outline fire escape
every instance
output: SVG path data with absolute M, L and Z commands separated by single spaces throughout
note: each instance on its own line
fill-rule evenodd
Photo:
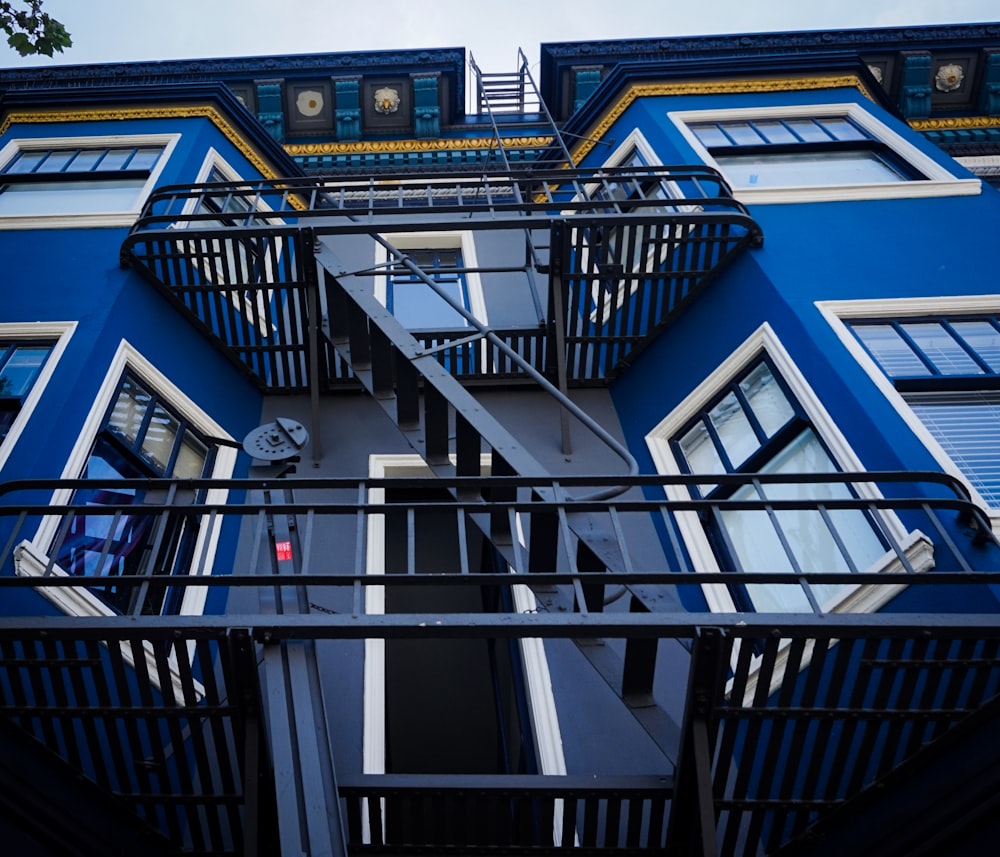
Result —
M 463 573 L 435 575 L 436 585 L 508 585 L 513 571 L 531 584 L 542 607 L 538 614 L 370 615 L 364 610 L 367 496 L 385 480 L 309 480 L 310 501 L 296 500 L 272 483 L 228 483 L 234 499 L 225 505 L 179 506 L 174 497 L 188 485 L 169 483 L 165 502 L 106 511 L 151 519 L 150 575 L 157 566 L 158 535 L 178 513 L 236 521 L 259 547 L 268 541 L 260 497 L 275 516 L 301 522 L 287 538 L 308 557 L 294 572 L 283 557 L 256 547 L 246 573 L 182 580 L 173 585 L 252 587 L 272 609 L 251 616 L 48 618 L 44 638 L 15 620 L 0 620 L 6 716 L 39 736 L 51 755 L 26 754 L 22 765 L 71 765 L 111 795 L 80 791 L 100 814 L 124 808 L 135 821 L 124 833 L 152 853 L 287 854 L 530 853 L 806 854 L 831 813 L 867 823 L 866 812 L 882 812 L 873 786 L 906 771 L 935 772 L 922 748 L 936 739 L 972 743 L 993 714 L 999 679 L 1000 624 L 994 616 L 907 617 L 812 614 L 790 617 L 678 613 L 664 597 L 665 578 L 693 586 L 737 578 L 690 567 L 677 522 L 685 515 L 720 515 L 727 501 L 663 500 L 664 478 L 638 476 L 631 454 L 572 400 L 571 388 L 608 384 L 745 250 L 761 243 L 761 231 L 714 171 L 701 166 L 576 169 L 556 132 L 548 166 L 518 167 L 504 152 L 505 121 L 496 104 L 528 80 L 524 58 L 517 80 L 479 78 L 481 100 L 496 133 L 501 169 L 475 174 L 380 174 L 367 179 L 303 178 L 166 187 L 153 194 L 122 248 L 122 261 L 152 283 L 263 392 L 308 394 L 317 425 L 324 395 L 359 385 L 371 395 L 453 498 L 438 504 L 495 549 L 501 567 L 493 574 L 468 574 L 474 558 L 462 557 Z M 434 636 L 571 638 L 674 767 L 673 774 L 624 777 L 434 777 L 334 773 L 311 648 L 321 640 L 410 639 Z M 889 574 L 794 575 L 805 589 L 813 581 L 902 587 L 997 579 L 977 572 L 976 557 L 999 550 L 981 516 L 954 481 L 934 474 L 831 474 L 797 481 L 892 484 L 891 500 L 741 501 L 770 515 L 807 508 L 833 521 L 832 509 L 907 515 L 935 541 L 934 571 L 920 573 L 902 540 L 888 532 Z M 516 277 L 534 310 L 533 324 L 495 328 L 452 299 L 437 278 L 392 241 L 395 234 L 457 230 L 500 236 L 517 256 L 476 269 L 480 275 Z M 559 403 L 564 448 L 582 427 L 621 459 L 618 472 L 554 478 L 511 429 L 482 407 L 475 390 L 497 383 L 538 387 Z M 375 281 L 403 269 L 463 317 L 462 328 L 412 333 L 375 297 Z M 691 652 L 683 718 L 674 719 L 652 695 L 659 650 L 678 641 Z M 356 520 L 354 574 L 331 575 L 307 549 L 313 529 Z M 0 559 L 15 556 L 30 516 L 60 515 L 66 528 L 87 509 L 35 503 L 43 485 L 14 485 L 3 496 L 25 493 Z M 652 570 L 635 564 L 626 535 L 636 520 L 664 543 L 664 566 Z M 335 615 L 309 612 L 306 586 L 348 591 L 351 609 Z M 389 814 L 427 824 L 420 842 L 392 840 Z M 72 587 L 82 582 L 55 575 L 51 559 L 38 579 L 12 578 L 9 586 Z M 464 820 L 481 812 L 497 826 L 472 829 Z M 811 755 L 814 761 L 794 775 L 788 758 Z M 958 516 L 971 537 L 957 542 L 950 523 Z M 763 573 L 759 581 L 788 583 L 788 575 Z M 415 574 L 377 583 L 407 587 Z M 257 669 L 261 651 L 268 680 L 262 690 Z M 358 246 L 373 263 L 351 264 Z M 141 575 L 123 586 L 152 586 Z M 511 96 L 524 113 L 524 89 Z M 14 787 L 0 778 L 0 798 Z

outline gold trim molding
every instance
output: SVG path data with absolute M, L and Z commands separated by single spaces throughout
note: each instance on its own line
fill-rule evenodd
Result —
M 496 147 L 496 137 L 468 138 L 446 139 L 345 142 L 332 142 L 301 144 L 289 144 L 284 146 L 287 153 L 292 156 L 396 153 L 477 150 L 483 150 Z M 553 139 L 549 136 L 523 137 L 503 138 L 504 148 L 519 148 L 542 147 L 549 145 Z
M 702 95 L 780 92 L 802 90 L 813 90 L 845 87 L 858 89 L 865 98 L 874 101 L 875 99 L 857 75 L 843 74 L 801 78 L 735 79 L 727 80 L 671 82 L 630 85 L 620 98 L 589 131 L 573 153 L 573 163 L 578 163 L 588 154 L 611 127 L 638 98 L 661 96 Z
M 990 128 L 1000 127 L 1000 117 L 957 117 L 955 118 L 941 118 L 908 120 L 909 124 L 914 130 L 921 131 L 954 130 L 960 130 Z
M 215 107 L 208 105 L 198 105 L 183 107 L 170 107 L 166 106 L 79 110 L 75 111 L 23 111 L 8 113 L 0 126 L 0 136 L 15 124 L 132 120 L 143 119 L 208 118 L 266 179 L 279 178 L 277 171 L 254 150 Z

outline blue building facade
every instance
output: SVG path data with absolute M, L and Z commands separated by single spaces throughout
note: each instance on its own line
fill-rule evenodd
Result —
M 523 54 L 515 74 L 485 74 L 458 49 L 0 71 L 0 564 L 0 829 L 13 854 L 405 854 L 409 853 L 968 854 L 995 841 L 1000 630 L 1000 302 L 993 261 L 1000 197 L 1000 25 L 545 44 L 536 81 Z

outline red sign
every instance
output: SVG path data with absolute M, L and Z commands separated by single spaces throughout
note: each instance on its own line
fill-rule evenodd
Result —
M 279 561 L 292 559 L 292 549 L 290 541 L 279 541 L 275 543 L 276 556 Z

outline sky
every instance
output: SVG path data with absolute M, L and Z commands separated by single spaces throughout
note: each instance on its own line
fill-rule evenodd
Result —
M 75 45 L 57 58 L 19 58 L 14 51 L 0 52 L 0 66 L 66 64 L 436 47 L 467 47 L 485 72 L 514 71 L 520 46 L 532 64 L 536 63 L 540 42 L 800 30 L 1000 21 L 999 0 L 699 0 L 482 0 L 172 0 L 44 0 L 44 8 L 71 32 Z

